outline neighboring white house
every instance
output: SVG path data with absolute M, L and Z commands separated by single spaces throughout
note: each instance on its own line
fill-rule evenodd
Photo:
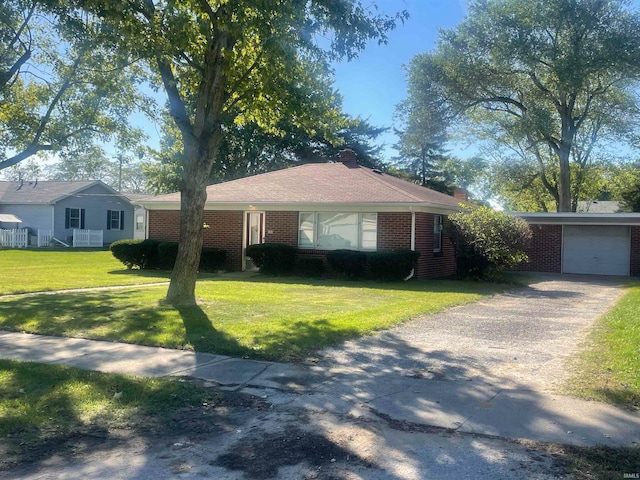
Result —
M 39 231 L 50 231 L 53 237 L 70 244 L 74 230 L 89 230 L 102 231 L 103 244 L 109 244 L 119 239 L 133 238 L 134 230 L 134 208 L 129 199 L 100 181 L 0 181 L 0 214 L 12 215 L 21 220 L 17 229 L 28 229 L 32 244 Z M 15 225 L 8 227 L 3 224 L 1 228 L 15 228 Z
M 134 223 L 133 238 L 138 239 L 146 239 L 147 223 L 147 213 L 144 207 L 135 203 L 151 197 L 151 195 L 130 193 L 123 193 L 131 202 L 134 207 Z

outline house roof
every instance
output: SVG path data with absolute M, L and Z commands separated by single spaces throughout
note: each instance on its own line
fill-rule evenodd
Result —
M 620 212 L 621 209 L 620 202 L 614 201 L 599 201 L 596 200 L 592 201 L 578 201 L 576 212 L 579 213 L 615 213 Z
M 391 205 L 412 204 L 458 210 L 461 201 L 453 197 L 383 173 L 360 166 L 355 163 L 338 162 L 307 164 L 217 184 L 207 187 L 207 204 L 271 204 L 321 204 L 330 205 L 355 204 L 362 205 L 386 204 Z M 153 209 L 154 204 L 180 204 L 180 193 L 173 193 L 154 197 L 138 202 Z
M 81 192 L 86 189 L 98 184 L 114 194 L 119 195 L 116 191 L 112 189 L 101 181 L 93 180 L 91 181 L 26 181 L 22 182 L 8 181 L 0 181 L 0 204 L 53 204 L 62 199 Z

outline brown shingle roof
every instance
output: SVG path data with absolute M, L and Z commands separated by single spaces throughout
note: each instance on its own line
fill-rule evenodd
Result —
M 410 204 L 433 205 L 454 208 L 458 208 L 460 201 L 452 197 L 398 178 L 352 164 L 336 163 L 319 163 L 298 166 L 214 185 L 207 187 L 207 204 L 223 203 L 288 204 L 297 203 L 334 204 Z M 172 203 L 181 201 L 179 192 L 150 198 L 141 203 L 167 202 Z

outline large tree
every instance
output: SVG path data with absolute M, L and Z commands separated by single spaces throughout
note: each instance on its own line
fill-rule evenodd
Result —
M 621 0 L 476 0 L 470 4 L 468 17 L 454 29 L 442 32 L 436 50 L 416 56 L 410 64 L 411 75 L 421 80 L 409 92 L 409 103 L 425 102 L 445 107 L 448 114 L 464 118 L 505 139 L 514 139 L 535 162 L 542 162 L 548 153 L 557 167 L 557 192 L 545 185 L 550 194 L 557 197 L 557 210 L 571 211 L 572 159 L 588 162 L 594 148 L 603 138 L 605 130 L 623 137 L 637 119 L 636 89 L 640 75 L 640 15 L 625 8 L 628 2 Z M 418 91 L 422 88 L 438 93 L 427 98 Z
M 128 63 L 128 58 L 103 39 L 103 33 L 90 18 L 77 14 L 69 3 L 63 0 L 6 0 L 0 4 L 0 170 L 16 165 L 20 162 L 42 152 L 60 152 L 87 148 L 94 140 L 109 141 L 121 134 L 128 137 L 140 132 L 130 127 L 128 117 L 137 101 L 142 99 L 135 88 L 138 71 Z
M 277 133 L 279 120 L 288 117 L 289 122 L 313 135 L 330 129 L 339 114 L 331 97 L 329 68 L 332 60 L 354 58 L 370 39 L 386 42 L 386 34 L 404 14 L 393 17 L 374 15 L 368 7 L 356 0 L 194 0 L 180 2 L 168 0 L 116 0 L 109 2 L 86 0 L 77 4 L 102 18 L 106 30 L 114 31 L 113 41 L 130 50 L 132 55 L 146 59 L 167 94 L 170 114 L 181 134 L 183 150 L 180 184 L 181 200 L 180 246 L 166 299 L 172 303 L 195 304 L 195 284 L 203 236 L 202 219 L 210 174 L 227 129 L 234 123 L 242 125 L 252 122 Z

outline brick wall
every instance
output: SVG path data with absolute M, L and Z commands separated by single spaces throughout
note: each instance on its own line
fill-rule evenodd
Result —
M 530 247 L 527 252 L 530 262 L 521 264 L 517 269 L 521 271 L 556 273 L 561 273 L 562 267 L 562 262 L 561 258 L 562 250 L 562 225 L 541 225 L 531 224 L 532 235 L 532 239 Z
M 631 245 L 630 272 L 631 276 L 640 276 L 640 226 L 631 226 Z
M 204 238 L 203 245 L 207 246 L 220 248 L 227 251 L 227 259 L 225 264 L 225 268 L 232 271 L 240 271 L 242 267 L 243 231 L 243 211 L 205 211 L 203 221 L 211 227 L 204 231 Z
M 224 268 L 235 271 L 242 269 L 243 216 L 243 212 L 235 211 L 204 211 L 203 222 L 211 227 L 204 231 L 204 246 L 221 248 L 227 250 L 227 260 Z M 149 210 L 149 238 L 163 241 L 178 242 L 180 227 L 180 211 Z
M 297 247 L 298 241 L 298 220 L 299 216 L 298 212 L 267 211 L 265 215 L 265 242 L 270 243 L 281 243 Z
M 403 249 L 411 249 L 411 221 L 412 215 L 408 212 L 400 213 L 378 213 L 377 218 L 377 250 Z
M 453 245 L 444 232 L 442 236 L 441 252 L 434 252 L 434 214 L 428 213 L 416 213 L 416 230 L 415 249 L 421 253 L 415 275 L 419 278 L 435 278 L 455 275 L 456 271 L 455 250 Z M 443 223 L 446 223 L 446 216 L 443 216 Z

